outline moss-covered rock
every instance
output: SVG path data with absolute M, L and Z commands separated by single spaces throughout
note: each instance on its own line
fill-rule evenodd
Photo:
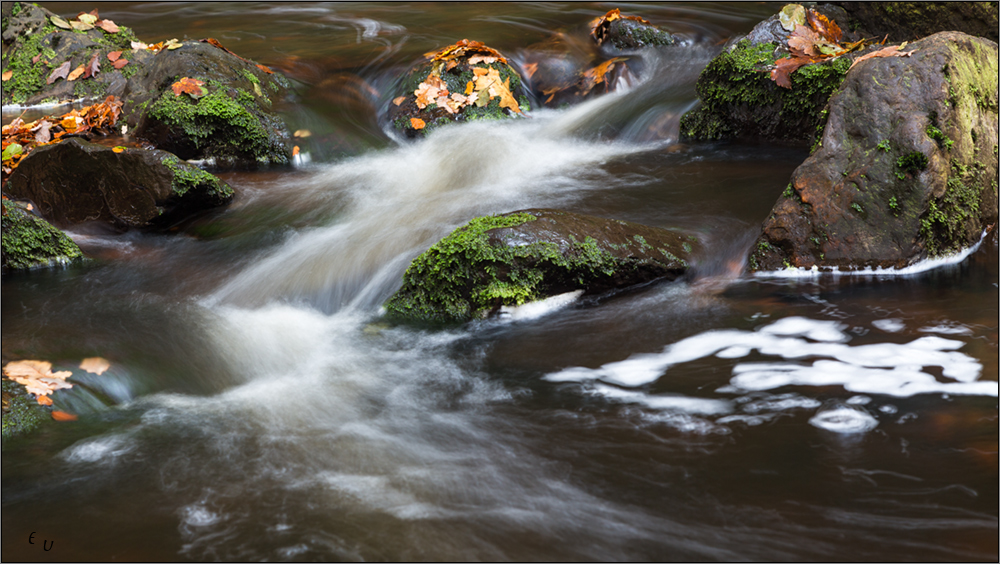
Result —
M 217 167 L 252 167 L 289 164 L 292 150 L 291 136 L 285 123 L 275 111 L 275 104 L 287 94 L 288 81 L 278 73 L 269 73 L 256 64 L 204 42 L 186 41 L 178 48 L 161 50 L 131 78 L 124 93 L 123 116 L 134 134 L 151 142 L 158 148 L 171 152 L 183 159 L 211 159 Z M 205 95 L 197 98 L 187 94 L 176 95 L 171 86 L 183 77 L 204 82 Z
M 402 288 L 384 304 L 391 319 L 428 322 L 462 322 L 487 316 L 503 306 L 513 306 L 576 290 L 584 290 L 586 294 L 598 294 L 658 279 L 675 279 L 686 271 L 696 239 L 669 230 L 555 210 L 531 209 L 496 216 L 475 218 L 440 241 L 414 260 L 406 271 Z
M 0 396 L 2 396 L 2 437 L 5 445 L 7 440 L 15 437 L 22 436 L 35 428 L 49 416 L 46 410 L 37 404 L 26 391 L 23 386 L 4 377 L 0 382 Z
M 28 2 L 3 2 L 3 51 L 0 66 L 4 72 L 12 71 L 11 79 L 3 83 L 2 103 L 29 105 L 43 102 L 66 102 L 81 98 L 102 99 L 109 95 L 120 96 L 128 79 L 147 54 L 133 51 L 130 44 L 137 39 L 130 29 L 121 25 L 118 32 L 111 33 L 99 28 L 83 31 L 61 29 L 53 25 L 51 18 L 57 14 Z M 50 85 L 46 80 L 55 68 L 69 61 L 71 69 L 89 63 L 95 54 L 100 65 L 100 72 L 91 77 L 71 82 L 58 78 Z M 119 70 L 114 69 L 106 57 L 111 51 L 121 51 L 130 64 Z
M 2 269 L 4 273 L 12 271 L 40 268 L 66 263 L 83 257 L 82 251 L 67 235 L 44 220 L 27 211 L 24 204 L 4 199 L 2 203 L 2 253 Z
M 943 31 L 957 31 L 998 41 L 998 2 L 836 2 L 849 16 L 848 28 L 856 31 L 867 37 L 887 37 L 890 42 L 910 41 Z
M 851 57 L 843 57 L 805 66 L 791 73 L 791 89 L 781 88 L 771 79 L 768 71 L 780 53 L 779 44 L 771 42 L 754 45 L 750 40 L 744 39 L 732 45 L 711 61 L 703 71 L 696 85 L 700 104 L 681 118 L 680 131 L 683 138 L 696 141 L 716 141 L 725 140 L 760 141 L 809 146 L 814 143 L 825 122 L 824 108 L 831 94 L 840 86 L 852 61 Z
M 392 128 L 409 138 L 418 138 L 440 126 L 463 121 L 505 119 L 523 114 L 529 107 L 521 77 L 501 53 L 479 42 L 463 40 L 455 44 L 426 55 L 427 60 L 414 66 L 394 91 L 393 101 L 389 104 L 387 115 Z M 487 76 L 492 86 L 485 87 Z
M 117 149 L 72 138 L 59 143 L 38 147 L 21 161 L 10 177 L 6 191 L 13 197 L 32 201 L 44 218 L 59 224 L 70 224 L 88 221 L 105 221 L 121 229 L 132 228 L 164 229 L 196 214 L 228 204 L 234 196 L 232 188 L 216 177 L 165 151 L 134 148 Z
M 840 90 L 830 99 L 828 120 L 820 148 L 794 172 L 789 187 L 775 205 L 749 258 L 752 269 L 771 270 L 786 267 L 904 267 L 921 259 L 951 254 L 978 242 L 984 231 L 996 223 L 998 215 L 998 48 L 995 42 L 955 32 L 942 32 L 907 45 L 910 56 L 871 59 L 852 68 Z

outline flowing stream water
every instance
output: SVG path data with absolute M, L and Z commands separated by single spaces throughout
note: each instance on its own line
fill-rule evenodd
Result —
M 2 560 L 996 560 L 998 553 L 998 247 L 992 235 L 964 260 L 898 275 L 770 277 L 736 276 L 762 221 L 807 151 L 782 147 L 679 143 L 677 119 L 694 105 L 697 74 L 724 43 L 780 8 L 780 4 L 462 4 L 174 3 L 59 3 L 47 7 L 66 17 L 98 6 L 101 16 L 133 28 L 143 41 L 214 37 L 240 55 L 286 70 L 299 94 L 284 110 L 292 129 L 311 130 L 295 167 L 219 174 L 239 191 L 230 208 L 165 235 L 75 227 L 69 232 L 96 261 L 86 265 L 6 277 L 1 284 L 3 361 L 36 357 L 70 370 L 83 357 L 105 356 L 113 367 L 100 376 L 74 370 L 74 389 L 56 392 L 56 408 L 80 415 L 76 422 L 48 422 L 27 438 L 5 441 L 2 462 Z M 437 331 L 384 324 L 379 313 L 412 258 L 471 217 L 532 207 L 552 207 L 689 231 L 704 244 L 690 278 L 598 300 L 544 303 L 495 319 Z M 629 89 L 562 110 L 531 110 L 529 119 L 446 127 L 417 142 L 399 142 L 379 122 L 395 78 L 424 53 L 469 36 L 518 58 L 556 29 L 579 29 L 615 5 L 677 33 L 684 42 L 663 54 L 643 53 L 644 79 Z

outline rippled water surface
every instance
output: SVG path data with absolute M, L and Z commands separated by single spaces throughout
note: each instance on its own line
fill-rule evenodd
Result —
M 147 40 L 214 37 L 237 53 L 280 69 L 295 82 L 297 96 L 282 109 L 292 128 L 312 131 L 295 168 L 221 173 L 240 193 L 231 208 L 168 235 L 111 234 L 83 225 L 71 233 L 96 262 L 80 267 L 8 277 L 2 281 L 2 357 L 47 359 L 68 370 L 86 356 L 105 356 L 113 367 L 102 376 L 74 372 L 75 388 L 56 393 L 56 408 L 80 415 L 76 422 L 48 423 L 26 439 L 5 441 L 2 462 L 3 560 L 996 560 L 998 553 L 998 247 L 992 236 L 960 263 L 903 275 L 733 278 L 763 219 L 806 152 L 782 147 L 679 144 L 676 120 L 695 104 L 696 75 L 724 43 L 781 7 L 773 4 L 668 3 L 620 5 L 678 34 L 683 44 L 663 54 L 640 53 L 646 73 L 631 89 L 566 109 L 530 111 L 530 119 L 449 126 L 416 143 L 401 143 L 379 122 L 397 76 L 424 53 L 465 37 L 481 40 L 518 60 L 557 29 L 576 34 L 611 4 L 65 3 L 48 6 L 65 17 L 93 8 Z M 570 296 L 457 328 L 433 331 L 382 324 L 379 306 L 398 287 L 409 260 L 471 217 L 530 207 L 553 207 L 689 231 L 704 243 L 690 278 L 588 302 Z

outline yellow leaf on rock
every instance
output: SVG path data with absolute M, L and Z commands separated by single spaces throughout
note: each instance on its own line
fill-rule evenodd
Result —
M 80 77 L 85 71 L 85 65 L 81 65 L 79 66 L 67 76 L 66 81 L 74 81 Z
M 399 106 L 405 101 L 406 97 L 404 96 L 399 96 L 393 100 L 393 104 L 397 106 Z
M 418 118 L 410 118 L 411 126 L 412 124 L 413 129 L 418 130 L 425 128 L 425 123 L 422 119 Z
M 73 387 L 64 381 L 71 376 L 72 372 L 68 371 L 52 372 L 50 362 L 45 361 L 23 360 L 8 363 L 3 369 L 8 378 L 24 386 L 29 393 L 40 395 L 47 395 L 54 390 Z
M 80 365 L 80 368 L 88 372 L 99 375 L 101 374 L 110 368 L 110 364 L 106 359 L 99 357 L 91 357 L 83 360 Z M 114 152 L 121 152 L 125 147 L 116 147 L 113 149 L 119 149 Z

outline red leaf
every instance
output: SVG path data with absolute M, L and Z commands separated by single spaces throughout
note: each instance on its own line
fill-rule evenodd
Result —
M 122 55 L 122 51 L 112 51 L 107 54 L 107 57 L 109 61 L 114 62 L 118 60 L 121 56 Z
M 59 421 L 73 421 L 79 418 L 75 415 L 61 411 L 53 411 L 51 415 L 54 420 Z
M 99 53 L 95 51 L 89 63 L 87 65 L 83 77 L 85 79 L 95 75 L 100 71 L 100 63 L 98 59 Z
M 203 88 L 204 82 L 199 80 L 185 77 L 172 85 L 172 89 L 176 96 L 179 96 L 184 93 L 188 94 L 193 98 L 197 99 L 207 94 L 207 89 Z
M 273 74 L 272 70 L 266 66 L 261 64 L 257 64 L 256 66 L 260 69 L 268 74 Z
M 119 70 L 128 64 L 129 62 L 127 59 L 121 58 L 114 62 L 113 66 L 114 68 Z
M 66 61 L 52 72 L 47 79 L 47 84 L 51 84 L 55 82 L 58 78 L 67 78 L 71 67 L 70 61 Z
M 820 61 L 818 59 L 807 57 L 786 57 L 775 61 L 775 67 L 771 72 L 771 79 L 775 81 L 779 86 L 789 89 L 791 89 L 790 74 L 802 66 Z
M 806 19 L 809 24 L 822 38 L 831 43 L 838 43 L 842 36 L 842 31 L 836 23 L 825 16 L 811 9 L 806 11 Z

